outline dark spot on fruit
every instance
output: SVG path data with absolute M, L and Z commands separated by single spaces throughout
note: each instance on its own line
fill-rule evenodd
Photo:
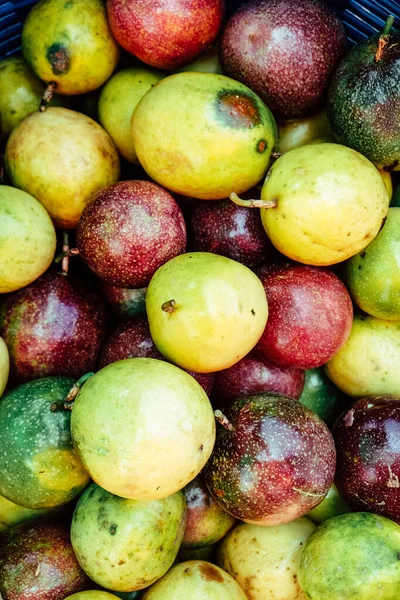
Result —
M 160 486 L 159 486 L 156 488 L 157 492 L 160 488 Z
M 268 146 L 268 144 L 266 140 L 265 139 L 261 139 L 257 144 L 256 149 L 257 153 L 259 153 L 261 154 L 265 152 Z
M 360 256 L 362 259 L 365 258 L 366 254 L 366 252 L 364 251 L 360 253 Z
M 212 565 L 207 563 L 204 563 L 199 566 L 199 570 L 202 578 L 206 580 L 206 581 L 210 581 L 223 582 L 223 578 L 219 571 L 213 566 Z
M 186 568 L 184 571 L 184 573 L 190 573 L 190 568 Z
M 400 560 L 400 552 L 398 552 L 397 555 L 397 559 Z
M 256 313 L 254 309 L 251 309 L 251 313 L 254 317 L 256 314 Z
M 125 564 L 126 561 L 124 560 L 120 560 L 118 563 L 118 565 L 121 565 Z
M 382 220 L 382 221 L 379 231 L 381 231 L 385 224 L 387 219 L 386 215 Z
M 235 128 L 252 128 L 261 123 L 261 115 L 255 101 L 250 94 L 244 94 L 241 90 L 240 92 L 230 91 L 224 91 L 218 94 L 216 104 L 218 116 L 224 125 Z M 265 140 L 260 140 L 264 142 Z
M 204 447 L 202 443 L 199 448 L 199 451 L 202 451 Z
M 60 44 L 56 43 L 50 46 L 47 51 L 47 59 L 51 66 L 54 74 L 61 74 L 65 73 L 69 70 L 70 64 L 70 58 L 67 49 Z
M 115 534 L 117 530 L 117 525 L 114 524 L 109 527 L 109 531 L 111 535 L 115 535 Z
M 216 495 L 221 498 L 225 496 L 225 492 L 224 491 L 220 489 L 216 489 L 215 492 Z
M 163 549 L 163 545 L 162 544 L 159 548 L 159 551 L 162 552 L 164 548 Z

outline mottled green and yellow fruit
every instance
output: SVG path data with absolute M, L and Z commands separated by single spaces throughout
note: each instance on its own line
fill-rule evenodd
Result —
M 270 111 L 254 92 L 242 84 L 227 77 L 211 73 L 186 72 L 168 76 L 145 95 L 136 108 L 132 118 L 132 132 L 135 149 L 139 160 L 145 170 L 157 183 L 179 194 L 207 200 L 226 198 L 232 192 L 241 193 L 258 183 L 266 171 L 277 134 L 276 124 Z
M 222 600 L 246 600 L 247 596 L 237 582 L 225 571 L 217 566 L 206 561 L 198 560 L 184 562 L 174 566 L 171 570 L 154 584 L 145 592 L 143 600 L 165 600 L 169 599 L 178 600 Z
M 241 585 L 249 600 L 306 600 L 306 596 L 302 591 L 297 580 L 301 549 L 308 538 L 317 528 L 308 518 L 302 517 L 291 522 L 277 526 L 266 527 L 244 523 L 238 524 L 221 542 L 218 549 L 218 564 L 229 573 Z
M 3 338 L 0 338 L 0 397 L 1 397 L 7 385 L 9 375 L 10 365 L 9 355 L 8 350 Z
M 264 289 L 258 277 L 249 269 L 242 264 L 225 257 L 211 253 L 193 252 L 175 257 L 158 269 L 150 282 L 146 296 L 146 307 L 152 339 L 162 354 L 170 361 L 185 369 L 197 372 L 214 372 L 228 368 L 237 362 L 252 350 L 264 331 L 268 315 L 268 305 Z
M 367 396 L 391 394 L 398 395 L 400 388 L 400 321 L 381 320 L 371 316 L 356 315 L 353 324 L 350 336 L 347 342 L 325 366 L 326 373 L 337 387 L 350 396 L 361 398 Z
M 29 194 L 10 186 L 0 185 L 0 293 L 8 293 L 19 289 L 29 284 L 41 275 L 50 265 L 53 259 L 56 248 L 56 235 L 54 227 L 48 214 L 41 204 Z
M 99 87 L 109 78 L 117 64 L 120 53 L 119 48 L 111 33 L 107 18 L 105 4 L 102 0 L 41 0 L 31 10 L 24 23 L 22 33 L 22 53 L 27 63 L 40 79 L 48 83 L 54 83 L 56 91 L 61 94 L 72 95 L 86 93 Z
M 112 138 L 120 154 L 129 162 L 139 164 L 134 148 L 131 130 L 131 120 L 133 112 L 143 95 L 166 75 L 148 66 L 127 68 L 113 75 L 103 88 L 100 95 L 98 110 L 100 123 Z
M 374 514 L 363 512 L 344 514 L 326 521 L 308 538 L 301 553 L 299 573 L 299 582 L 307 600 L 397 600 L 399 596 L 400 582 L 399 558 L 400 552 L 400 526 L 387 518 Z
M 32 194 L 45 207 L 58 228 L 75 228 L 86 205 L 93 200 L 96 192 L 118 180 L 120 172 L 120 166 L 118 153 L 113 142 L 105 130 L 90 118 L 80 113 L 65 108 L 55 107 L 42 112 L 35 112 L 28 116 L 11 134 L 6 147 L 5 160 L 6 168 L 14 186 Z
M 38 79 L 35 74 L 31 72 L 22 57 L 9 57 L 0 61 L 0 143 L 5 144 L 13 128 L 18 125 L 29 114 L 34 111 L 39 109 L 40 103 L 45 90 L 45 86 L 43 82 Z M 62 98 L 54 94 L 49 105 L 56 106 L 64 103 Z
M 385 225 L 374 240 L 361 252 L 349 259 L 345 265 L 345 273 L 347 286 L 353 300 L 364 312 L 381 319 L 400 320 L 400 207 L 393 207 L 389 209 Z
M 270 169 L 262 189 L 261 199 L 276 202 L 276 208 L 261 208 L 262 222 L 269 237 L 278 250 L 293 260 L 314 266 L 327 266 L 343 261 L 365 248 L 379 232 L 389 207 L 389 197 L 381 176 L 373 164 L 356 151 L 337 144 L 324 143 L 315 145 L 306 145 L 292 150 L 280 157 Z

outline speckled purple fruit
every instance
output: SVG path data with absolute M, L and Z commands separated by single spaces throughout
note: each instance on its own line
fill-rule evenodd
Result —
M 210 252 L 228 257 L 241 263 L 251 268 L 257 267 L 271 259 L 276 258 L 277 252 L 267 236 L 261 222 L 259 211 L 241 207 L 228 200 L 220 202 L 198 202 L 193 211 L 189 221 L 189 227 L 192 234 L 193 250 L 198 251 Z M 258 193 L 257 198 L 261 193 L 253 190 L 253 195 L 242 194 L 242 198 L 255 197 L 254 193 Z
M 0 595 L 3 600 L 63 600 L 71 594 L 87 589 L 88 579 L 77 561 L 70 542 L 69 528 L 65 525 L 49 521 L 24 523 L 3 533 L 0 537 Z
M 333 72 L 347 48 L 347 38 L 342 24 L 334 12 L 326 4 L 316 0 L 254 0 L 242 6 L 230 19 L 222 36 L 220 50 L 220 60 L 226 74 L 250 87 L 267 105 L 276 117 L 285 119 L 302 117 L 316 110 L 322 106 Z
M 216 373 L 213 394 L 213 404 L 216 406 L 223 406 L 239 396 L 270 392 L 279 393 L 297 399 L 300 397 L 304 386 L 305 376 L 304 370 L 283 368 L 270 364 L 253 355 L 248 355 L 231 367 Z
M 83 212 L 76 231 L 76 243 L 82 257 L 94 273 L 102 280 L 111 285 L 128 288 L 145 287 L 157 269 L 167 261 L 185 251 L 186 243 L 186 228 L 182 212 L 170 193 L 154 183 L 142 180 L 118 182 L 100 191 L 93 202 Z
M 152 358 L 161 360 L 165 360 L 164 356 L 159 352 L 151 337 L 147 318 L 144 314 L 117 325 L 110 334 L 103 346 L 100 357 L 98 367 L 100 369 L 111 363 L 128 358 Z M 194 373 L 188 370 L 188 373 L 194 377 L 210 397 L 212 391 L 215 377 L 214 373 Z
M 65 276 L 55 273 L 47 273 L 28 286 L 7 296 L 2 307 L 2 319 L 0 333 L 7 345 L 10 356 L 11 378 L 18 383 L 51 375 L 61 375 L 77 378 L 95 368 L 101 344 L 103 340 L 106 321 L 103 301 L 80 281 L 70 276 Z
M 144 62 L 158 68 L 172 70 L 189 63 L 212 45 L 221 27 L 224 14 L 224 0 L 107 0 L 107 7 L 108 17 L 113 35 L 123 48 Z
M 235 517 L 249 523 L 261 525 L 275 525 L 289 522 L 304 515 L 322 501 L 332 485 L 335 469 L 335 447 L 330 431 L 317 415 L 295 400 L 281 395 L 260 394 L 237 399 L 223 411 L 232 427 L 232 431 L 218 424 L 216 443 L 212 454 L 203 471 L 203 477 L 210 491 L 223 508 Z
M 339 491 L 351 507 L 357 511 L 368 511 L 382 515 L 400 524 L 400 396 L 369 397 L 357 401 L 336 423 L 333 432 L 337 450 L 337 467 L 336 480 Z
M 327 269 L 291 263 L 278 263 L 260 268 L 257 273 L 263 284 L 267 297 L 269 309 L 268 321 L 263 334 L 256 347 L 256 351 L 261 358 L 282 367 L 304 369 L 316 368 L 324 364 L 344 345 L 350 334 L 353 318 L 352 302 L 346 287 L 336 275 Z

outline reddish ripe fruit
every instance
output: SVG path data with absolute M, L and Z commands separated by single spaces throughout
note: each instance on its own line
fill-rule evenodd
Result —
M 101 353 L 98 365 L 100 369 L 114 362 L 128 358 L 152 358 L 161 360 L 165 360 L 164 356 L 157 349 L 151 337 L 147 317 L 148 316 L 142 315 L 133 318 L 116 326 L 104 344 Z M 215 377 L 214 373 L 194 373 L 188 370 L 188 373 L 194 377 L 210 397 L 212 391 Z
M 353 311 L 351 299 L 342 281 L 330 270 L 293 263 L 281 263 L 262 267 L 257 273 L 263 283 L 267 297 L 269 309 L 268 323 L 256 348 L 257 353 L 265 360 L 286 368 L 311 369 L 323 365 L 335 354 L 348 339 L 352 325 Z
M 166 70 L 172 70 L 189 63 L 213 44 L 221 27 L 224 14 L 224 0 L 107 0 L 107 6 L 108 16 L 111 29 L 115 38 L 123 48 L 147 64 Z
M 47 273 L 25 288 L 8 295 L 2 307 L 2 324 L 0 333 L 9 348 L 11 373 L 13 380 L 21 382 L 52 375 L 63 375 L 69 377 L 78 378 L 87 372 L 92 371 L 95 367 L 103 338 L 106 321 L 103 301 L 80 281 L 72 277 L 54 273 Z
M 337 451 L 337 466 L 336 481 L 340 492 L 351 507 L 359 511 L 370 511 L 384 516 L 400 524 L 400 396 L 367 397 L 358 401 L 337 421 L 333 430 Z
M 249 86 L 267 105 L 276 117 L 285 119 L 303 117 L 322 106 L 332 74 L 347 48 L 347 38 L 342 24 L 332 9 L 324 3 L 317 0 L 254 0 L 244 5 L 231 17 L 225 29 L 221 40 L 220 55 L 221 63 L 226 74 Z
M 88 579 L 77 561 L 70 542 L 69 528 L 62 524 L 44 521 L 33 523 L 29 522 L 10 529 L 2 534 L 0 538 L 0 596 L 5 600 L 63 600 L 68 596 L 77 592 L 84 590 L 88 583 Z
M 103 281 L 114 286 L 136 288 L 146 286 L 157 269 L 166 262 L 184 251 L 186 246 L 186 230 L 183 214 L 171 194 L 155 183 L 142 180 L 119 182 L 100 191 L 93 203 L 87 206 L 82 215 L 78 225 L 76 243 L 82 257 L 94 273 Z
M 204 479 L 210 491 L 223 508 L 233 516 L 245 522 L 260 525 L 276 525 L 289 522 L 305 514 L 321 502 L 332 484 L 335 470 L 335 447 L 330 431 L 317 415 L 295 400 L 281 395 L 260 394 L 237 399 L 218 418 L 224 425 L 218 425 L 216 442 L 213 452 L 203 472 Z
M 252 210 L 236 205 L 230 201 L 221 202 L 198 202 L 194 209 L 189 221 L 193 242 L 193 250 L 210 252 L 225 256 L 241 263 L 251 268 L 258 267 L 269 259 L 276 258 L 277 252 L 267 236 L 261 222 L 259 210 Z M 242 194 L 243 199 L 248 195 Z
M 304 386 L 305 375 L 304 371 L 297 369 L 282 368 L 269 364 L 254 356 L 248 355 L 231 367 L 216 373 L 214 388 L 215 405 L 222 406 L 228 402 L 240 396 L 270 392 L 279 393 L 297 399 L 300 397 Z

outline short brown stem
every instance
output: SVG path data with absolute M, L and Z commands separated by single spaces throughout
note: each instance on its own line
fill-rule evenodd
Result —
M 283 152 L 273 151 L 272 150 L 271 156 L 272 158 L 277 159 L 281 157 L 284 153 Z
M 74 402 L 73 401 L 69 402 L 64 401 L 66 402 L 55 403 L 57 402 L 51 404 L 50 408 L 51 412 L 56 412 L 61 411 L 72 410 Z
M 268 201 L 260 199 L 259 200 L 253 199 L 246 200 L 241 198 L 234 192 L 229 195 L 229 199 L 236 204 L 243 207 L 254 208 L 275 208 L 277 205 L 277 200 L 275 199 Z
M 165 312 L 172 314 L 175 310 L 176 301 L 173 299 L 163 303 L 161 307 L 161 309 Z
M 85 382 L 95 374 L 93 372 L 89 372 L 81 377 L 71 388 L 63 401 L 59 403 L 55 402 L 51 404 L 50 409 L 53 412 L 59 411 L 72 410 L 74 403 L 74 401 L 79 391 Z
M 56 83 L 54 82 L 50 82 L 47 87 L 44 93 L 40 103 L 39 110 L 40 112 L 44 112 L 46 109 L 48 105 L 51 100 L 56 88 Z
M 385 26 L 378 40 L 378 44 L 374 59 L 375 59 L 375 62 L 379 62 L 382 58 L 386 47 L 388 43 L 390 31 L 393 25 L 395 18 L 393 15 L 389 15 L 386 21 Z
M 219 410 L 214 410 L 214 415 L 218 422 L 226 429 L 230 431 L 234 431 L 234 427 L 223 413 Z

